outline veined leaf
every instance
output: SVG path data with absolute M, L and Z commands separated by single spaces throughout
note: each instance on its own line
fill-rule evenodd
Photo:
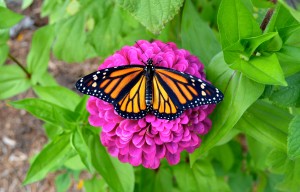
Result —
M 60 107 L 55 104 L 50 103 L 46 101 L 39 99 L 31 98 L 15 101 L 10 103 L 16 108 L 20 109 L 24 109 L 32 114 L 38 118 L 42 120 L 56 125 L 61 126 L 65 129 L 73 129 L 74 127 L 74 119 L 76 120 L 78 114 L 67 109 Z
M 79 95 L 72 91 L 64 87 L 60 86 L 35 86 L 33 88 L 35 92 L 40 98 L 44 100 L 60 106 L 61 107 L 66 108 L 72 111 L 74 111 L 76 107 L 79 103 L 81 99 Z
M 230 69 L 223 59 L 223 55 L 221 54 L 216 55 L 209 65 L 207 71 L 208 79 L 217 87 L 224 93 L 224 99 L 221 103 L 217 105 L 215 110 L 211 117 L 212 121 L 212 127 L 208 134 L 203 137 L 203 141 L 201 147 L 197 149 L 194 153 L 190 155 L 191 159 L 191 166 L 199 156 L 204 154 L 210 149 L 216 145 L 233 127 L 238 121 L 243 114 L 247 109 L 252 104 L 258 99 L 263 92 L 264 88 L 264 85 L 255 82 L 249 79 L 239 72 Z
M 287 129 L 288 125 L 291 120 L 292 116 L 286 111 L 267 103 L 263 101 L 258 101 L 250 107 L 244 114 L 235 127 L 244 132 L 248 135 L 252 137 L 260 142 L 270 146 L 271 147 L 279 149 L 286 152 L 287 142 L 286 144 L 287 138 Z
M 294 117 L 294 118 L 291 122 L 289 126 L 288 143 L 288 149 L 287 147 L 288 157 L 291 159 L 298 159 L 300 156 L 300 139 L 299 141 L 300 135 L 300 128 L 299 130 L 300 124 L 300 115 L 298 115 Z
M 233 69 L 239 70 L 240 71 L 246 76 L 251 79 L 255 81 L 263 84 L 280 85 L 286 86 L 288 84 L 285 80 L 284 75 L 276 55 L 277 54 L 273 54 L 269 56 L 256 56 L 249 60 L 242 58 L 238 60 L 237 60 L 232 64 L 229 66 Z
M 91 153 L 92 163 L 94 167 L 101 175 L 109 186 L 111 188 L 115 191 L 126 192 L 132 192 L 134 188 L 134 174 L 132 166 L 127 164 L 124 164 L 120 162 L 116 159 L 110 156 L 100 142 L 99 136 L 91 133 L 92 134 L 86 134 L 85 136 L 89 146 Z
M 183 0 L 159 0 L 161 1 L 153 0 L 146 0 L 142 1 L 136 0 L 117 0 L 117 3 L 121 5 L 123 8 L 129 12 L 140 22 L 150 31 L 155 34 L 159 34 L 163 28 L 165 24 L 173 18 L 179 11 L 183 3 Z
M 33 84 L 36 84 L 42 77 L 45 73 L 47 69 L 50 56 L 50 51 L 54 38 L 54 27 L 50 25 L 41 28 L 36 31 L 33 36 L 31 47 L 29 54 L 27 58 L 28 69 L 31 74 L 31 80 Z
M 12 11 L 7 8 L 0 6 L 0 16 L 1 14 L 0 21 L 0 29 L 5 29 L 11 27 L 19 22 L 23 17 L 23 16 Z
M 207 23 L 202 20 L 193 6 L 192 1 L 188 0 L 185 3 L 182 15 L 181 33 L 182 35 L 182 46 L 186 49 L 190 50 L 194 54 L 198 56 L 200 60 L 205 64 L 203 65 L 208 65 L 213 56 L 220 52 L 221 48 L 219 43 Z
M 66 160 L 75 155 L 75 153 L 70 145 L 70 136 L 69 134 L 66 134 L 59 136 L 48 144 L 39 154 L 35 159 L 30 168 L 24 181 L 25 185 L 42 179 L 54 168 L 59 166 L 63 164 Z
M 139 191 L 144 192 L 151 192 L 155 191 L 166 192 L 172 191 L 173 187 L 172 181 L 173 179 L 171 171 L 168 167 L 161 166 L 158 171 L 155 171 L 150 169 L 142 168 L 140 173 L 141 177 L 139 188 Z
M 11 97 L 20 93 L 23 92 L 29 88 L 31 84 L 29 79 L 25 73 L 19 66 L 15 65 L 7 65 L 5 66 L 0 66 L 0 99 L 5 99 Z
M 221 37 L 222 47 L 224 49 L 229 46 L 235 43 L 240 39 L 247 38 L 260 35 L 262 33 L 258 24 L 253 17 L 246 7 L 243 3 L 243 1 L 237 0 L 225 0 L 221 2 L 218 13 L 218 24 L 220 32 Z

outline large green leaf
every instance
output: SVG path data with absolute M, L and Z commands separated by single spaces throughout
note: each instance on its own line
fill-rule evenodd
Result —
M 87 15 L 81 12 L 74 16 L 61 21 L 55 26 L 57 35 L 53 50 L 54 53 L 57 58 L 69 62 L 80 62 L 88 58 L 96 55 L 93 48 L 90 44 L 87 39 L 87 35 L 86 26 L 85 22 L 87 18 Z
M 297 21 L 300 22 L 300 12 L 299 10 L 295 10 L 292 6 L 290 6 L 283 0 L 278 0 L 282 5 L 283 6 L 286 8 Z M 293 2 L 296 7 L 297 3 L 299 7 L 299 2 L 295 2 L 297 1 Z
M 60 106 L 61 107 L 66 108 L 72 111 L 74 111 L 76 107 L 79 103 L 81 99 L 79 95 L 72 91 L 64 87 L 60 86 L 35 86 L 33 88 L 35 92 L 40 98 L 44 100 Z
M 10 103 L 16 108 L 20 109 L 24 109 L 32 114 L 36 117 L 42 120 L 53 124 L 56 125 L 64 127 L 66 129 L 71 129 L 75 126 L 74 121 L 77 118 L 78 114 L 67 109 L 61 107 L 55 104 L 50 103 L 46 101 L 39 99 L 31 98 L 15 101 Z
M 48 173 L 54 168 L 62 165 L 66 160 L 75 155 L 75 153 L 70 145 L 70 136 L 69 134 L 66 134 L 59 136 L 48 144 L 46 146 L 38 155 L 35 159 L 33 163 L 31 165 L 23 184 L 27 184 L 43 179 L 46 175 Z
M 194 192 L 199 191 L 200 188 L 202 192 L 203 191 L 219 191 L 218 182 L 218 181 L 211 163 L 207 161 L 201 160 L 200 162 L 200 160 L 196 162 L 195 163 L 192 169 L 188 164 L 184 163 L 180 163 L 180 164 L 173 167 L 175 177 L 178 185 L 179 191 L 188 192 L 192 191 Z M 227 185 L 227 188 L 220 189 L 222 190 L 220 191 L 230 191 Z
M 84 180 L 84 188 L 86 192 L 91 192 L 104 191 L 108 191 L 107 186 L 107 185 L 103 179 L 99 179 L 96 177 L 93 178 L 88 180 Z
M 64 192 L 68 190 L 68 189 L 71 185 L 71 180 L 70 175 L 67 171 L 67 173 L 59 174 L 61 175 L 56 176 L 55 180 L 55 184 L 56 190 L 58 192 Z
M 198 14 L 191 1 L 187 0 L 185 3 L 182 15 L 181 33 L 182 37 L 182 45 L 185 49 L 190 50 L 193 54 L 197 55 L 202 62 L 207 65 L 210 61 L 221 49 L 219 42 L 216 39 L 212 31 L 209 27 L 208 24 L 203 21 Z
M 193 164 L 199 156 L 204 154 L 210 149 L 215 146 L 218 142 L 223 137 L 230 131 L 240 118 L 249 106 L 256 101 L 263 92 L 264 88 L 264 85 L 255 82 L 249 79 L 240 73 L 229 68 L 225 62 L 222 54 L 220 53 L 213 58 L 207 69 L 208 79 L 217 87 L 224 93 L 224 99 L 221 103 L 217 105 L 215 111 L 211 117 L 212 121 L 212 127 L 208 134 L 204 136 L 202 144 L 191 156 L 191 164 Z
M 265 56 L 256 56 L 249 60 L 246 60 L 242 58 L 238 60 L 237 60 L 232 64 L 229 66 L 233 69 L 235 69 L 241 71 L 244 75 L 253 80 L 260 83 L 265 84 L 278 85 L 282 85 L 286 86 L 288 84 L 285 80 L 283 72 L 278 60 L 276 54 L 271 54 L 273 55 Z
M 92 171 L 93 169 L 91 163 L 91 157 L 90 150 L 83 135 L 82 130 L 83 129 L 77 128 L 78 129 L 74 132 L 73 133 L 71 139 L 72 146 L 77 152 L 80 157 L 81 160 L 89 171 Z
M 300 160 L 293 161 L 288 159 L 288 157 L 286 153 L 281 151 L 275 150 L 273 150 L 268 157 L 268 159 L 267 163 L 273 173 L 282 174 L 285 176 L 280 181 L 276 183 L 275 188 L 276 189 L 280 191 L 290 191 L 295 192 L 300 190 L 299 182 L 300 178 Z
M 11 27 L 19 22 L 23 17 L 23 16 L 12 11 L 4 7 L 0 6 L 0 16 L 1 14 L 0 21 L 0 29 L 3 29 Z
M 36 84 L 42 77 L 45 73 L 48 67 L 48 64 L 50 56 L 50 51 L 54 38 L 54 27 L 50 25 L 45 26 L 39 29 L 34 33 L 31 45 L 31 47 L 27 60 L 28 69 L 31 74 L 31 79 L 33 84 Z
M 86 132 L 85 136 L 89 146 L 91 153 L 92 163 L 94 167 L 101 175 L 112 190 L 117 191 L 131 192 L 134 188 L 134 174 L 132 166 L 128 164 L 124 164 L 118 161 L 117 159 L 110 156 L 100 142 L 99 135 L 98 135 L 91 133 Z
M 123 8 L 129 12 L 150 31 L 155 34 L 159 34 L 163 28 L 165 24 L 173 18 L 179 11 L 183 3 L 183 0 L 146 0 L 142 1 L 136 0 L 117 0 L 117 3 L 121 5 Z
M 173 187 L 172 181 L 173 179 L 173 177 L 170 169 L 166 167 L 162 166 L 156 171 L 150 169 L 142 168 L 141 169 L 140 175 L 139 190 L 137 191 L 142 192 L 151 192 L 156 191 L 165 192 L 172 191 Z
M 300 156 L 300 128 L 299 130 L 300 124 L 300 115 L 296 115 L 292 121 L 289 126 L 288 139 L 288 148 L 287 153 L 288 151 L 288 157 L 291 159 L 298 159 Z
M 277 56 L 283 71 L 285 76 L 293 75 L 294 74 L 300 71 L 300 47 L 295 47 L 286 45 L 278 52 L 276 52 Z
M 26 74 L 19 66 L 15 65 L 9 65 L 5 66 L 0 66 L 0 99 L 5 99 L 13 96 L 22 92 L 26 90 L 30 87 L 30 81 Z
M 221 39 L 223 49 L 235 43 L 240 39 L 247 38 L 260 35 L 262 33 L 258 24 L 252 15 L 243 3 L 243 1 L 237 0 L 223 0 L 220 5 L 218 13 L 218 23 Z
M 282 109 L 270 104 L 263 101 L 258 101 L 250 107 L 244 114 L 235 127 L 241 130 L 250 136 L 262 143 L 271 147 L 282 150 L 282 151 L 286 151 L 287 147 L 287 128 L 292 117 L 288 112 Z
M 279 105 L 285 107 L 299 107 L 300 105 L 300 72 L 297 73 L 287 78 L 288 86 L 286 87 L 280 87 L 272 92 L 272 93 L 269 98 L 270 100 Z

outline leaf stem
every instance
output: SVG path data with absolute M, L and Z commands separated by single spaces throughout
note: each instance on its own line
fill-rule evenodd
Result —
M 274 8 L 270 8 L 267 12 L 260 26 L 260 27 L 263 32 L 266 28 L 266 27 L 268 24 L 269 23 L 274 11 Z M 277 0 L 269 0 L 275 5 L 277 2 Z
M 29 79 L 31 76 L 31 75 L 28 71 L 15 57 L 10 54 L 8 54 L 9 58 L 15 62 L 26 74 Z

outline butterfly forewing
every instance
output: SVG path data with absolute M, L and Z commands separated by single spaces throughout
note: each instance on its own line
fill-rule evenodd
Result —
M 144 66 L 140 65 L 127 65 L 100 70 L 90 74 L 78 80 L 76 84 L 76 88 L 82 93 L 97 97 L 107 102 L 114 104 L 116 110 L 120 116 L 131 119 L 143 118 L 146 114 L 145 91 L 146 85 L 146 81 L 144 73 Z
M 162 86 L 166 91 L 171 99 L 175 104 L 178 108 L 184 110 L 184 109 L 196 107 L 202 105 L 219 103 L 223 99 L 223 95 L 220 90 L 219 90 L 209 83 L 198 78 L 194 76 L 181 72 L 167 68 L 161 67 L 156 67 L 155 74 L 160 82 Z

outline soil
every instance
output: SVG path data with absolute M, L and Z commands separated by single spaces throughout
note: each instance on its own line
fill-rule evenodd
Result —
M 49 174 L 46 179 L 23 187 L 22 182 L 25 177 L 29 167 L 29 162 L 31 158 L 41 150 L 48 140 L 42 127 L 43 123 L 24 110 L 19 110 L 14 108 L 8 104 L 9 101 L 13 101 L 35 96 L 32 90 L 28 90 L 28 91 L 8 99 L 0 101 L 0 128 L 1 132 L 0 139 L 0 192 L 16 192 L 29 191 L 33 192 L 40 191 L 56 191 L 54 183 L 55 173 Z M 9 40 L 8 44 L 10 47 L 10 54 L 25 66 L 26 64 L 26 58 L 30 49 L 30 45 L 33 33 L 36 29 L 48 23 L 47 18 L 40 18 L 39 15 L 42 0 L 36 0 L 30 7 L 25 10 L 20 10 L 20 1 L 7 1 L 9 8 L 15 11 L 33 18 L 35 27 L 27 30 L 22 30 L 17 37 Z M 61 85 L 74 90 L 74 84 L 79 77 L 97 69 L 99 63 L 99 59 L 92 59 L 80 64 L 70 64 L 59 61 L 52 57 L 49 63 L 49 71 Z M 77 188 L 78 183 L 74 181 L 70 190 L 71 191 L 83 191 Z M 5 64 L 9 64 L 14 63 L 8 59 Z M 85 173 L 82 177 L 88 177 Z

